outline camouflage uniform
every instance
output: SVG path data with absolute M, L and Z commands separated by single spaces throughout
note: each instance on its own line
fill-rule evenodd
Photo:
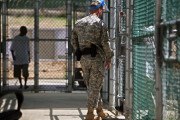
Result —
M 102 101 L 100 97 L 100 91 L 104 81 L 105 71 L 105 64 L 106 62 L 110 62 L 114 54 L 110 48 L 109 38 L 108 31 L 107 27 L 102 20 L 97 17 L 96 15 L 90 14 L 90 15 L 81 19 L 77 21 L 73 30 L 71 43 L 74 49 L 77 50 L 79 43 L 79 47 L 81 51 L 85 48 L 90 48 L 91 44 L 95 44 L 97 48 L 97 53 L 96 57 L 91 57 L 91 55 L 82 55 L 80 62 L 82 67 L 83 73 L 83 78 L 88 90 L 88 98 L 87 107 L 95 108 L 98 106 L 102 106 Z

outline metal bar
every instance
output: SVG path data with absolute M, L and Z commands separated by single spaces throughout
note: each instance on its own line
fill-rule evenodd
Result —
M 2 41 L 1 34 L 2 30 L 1 32 L 2 28 L 1 24 L 2 26 L 2 20 L 1 22 L 2 16 L 1 15 L 2 15 L 1 11 L 2 13 L 2 1 L 0 1 L 0 29 L 1 29 L 0 32 L 0 92 L 1 94 L 1 89 L 2 89 L 1 85 L 2 85 L 1 72 L 2 72 L 1 69 L 2 65 L 1 67 L 1 60 L 2 62 L 1 55 L 2 50 L 1 52 L 2 47 L 1 44 L 2 46 L 2 42 L 1 39 Z
M 120 18 L 119 20 L 120 16 L 119 15 L 120 11 L 120 7 L 119 4 L 120 6 L 120 1 L 118 0 L 116 0 L 116 42 L 115 40 L 116 48 L 116 96 L 115 96 L 116 98 L 115 102 L 116 101 L 115 107 L 116 105 L 117 107 L 119 102 L 118 97 L 119 93 L 120 89 L 119 91 L 120 79 L 120 70 L 119 66 L 120 62 L 119 58 L 120 56 L 119 57 L 120 48 L 119 50 L 120 46 L 119 47 L 120 43 L 120 40 L 119 31 L 120 33 L 119 28 L 119 24 L 120 26 L 119 22 Z
M 115 100 L 116 96 L 115 92 L 116 92 L 115 88 L 116 80 L 116 50 L 115 41 L 111 41 L 111 48 L 112 48 L 115 55 L 114 56 L 111 61 L 110 77 L 110 84 L 109 99 L 109 104 L 111 110 L 112 108 L 112 111 L 115 106 Z M 115 38 L 115 34 L 116 34 L 115 30 L 116 24 L 116 0 L 111 0 L 110 5 L 110 17 L 111 15 L 110 20 L 110 38 L 113 39 Z
M 155 75 L 156 81 L 156 120 L 163 120 L 163 105 L 162 96 L 163 98 L 162 93 L 162 80 L 161 76 L 160 63 L 160 58 L 161 60 L 159 53 L 159 51 L 158 50 L 162 48 L 159 47 L 160 39 L 160 29 L 161 13 L 161 5 L 162 7 L 161 2 L 163 1 L 159 0 L 156 0 L 156 15 L 155 26 L 156 24 L 155 33 L 156 34 L 155 37 L 156 40 L 155 45 L 157 50 L 156 51 L 156 59 L 155 57 L 156 61 L 155 63 L 156 77 Z
M 110 89 L 110 71 L 109 69 L 107 74 L 108 86 L 108 97 L 107 95 L 108 99 L 108 103 L 110 100 L 110 91 L 109 93 Z M 105 20 L 108 26 L 109 29 L 110 27 L 110 12 L 108 15 L 108 18 L 105 17 Z M 109 9 L 111 4 L 110 1 L 112 0 L 108 0 L 108 7 Z M 107 20 L 106 21 L 106 19 L 107 19 Z
M 7 22 L 6 24 L 7 20 L 6 22 L 7 12 L 7 1 L 5 0 L 3 0 L 3 7 L 2 5 L 3 10 L 2 13 L 3 11 L 2 21 L 3 27 L 2 25 L 3 29 L 2 27 L 3 31 L 2 33 L 3 35 L 3 41 L 2 45 L 3 53 L 3 87 L 6 87 L 7 81 L 6 82 L 7 77 L 7 73 L 6 66 L 7 68 L 6 63 L 7 65 L 6 61 L 7 63 L 6 58 L 6 28 Z
M 126 34 L 127 32 L 126 41 L 126 62 L 125 69 L 126 73 L 124 74 L 126 74 L 125 83 L 125 118 L 126 120 L 130 120 L 130 115 L 129 117 L 130 111 L 130 106 L 129 108 L 130 100 L 130 85 L 129 87 L 130 83 L 130 78 L 129 74 L 130 64 L 129 65 L 130 61 L 130 51 L 129 53 L 130 40 L 129 36 L 130 32 L 129 34 L 130 31 L 129 28 L 130 30 L 129 26 L 130 28 L 129 21 L 130 20 L 129 17 L 130 17 L 129 12 L 130 11 L 129 8 L 130 4 L 130 0 L 127 0 L 126 3 Z
M 129 86 L 130 89 L 129 94 L 129 109 L 130 107 L 129 112 L 129 120 L 132 120 L 133 110 L 133 83 L 132 68 L 133 68 L 132 63 L 132 29 L 133 15 L 133 9 L 132 5 L 133 7 L 133 2 L 135 1 L 131 0 L 130 0 L 129 5 L 129 24 L 128 22 L 129 26 L 129 61 L 128 59 L 129 63 L 129 83 L 130 81 Z
M 180 19 L 175 19 L 177 20 L 174 20 L 163 22 L 160 23 L 160 27 L 165 26 L 173 25 L 179 23 L 180 23 Z
M 68 16 L 67 14 L 68 20 L 68 92 L 72 92 L 72 86 L 73 88 L 72 83 L 72 51 L 71 40 L 71 36 L 72 32 L 71 34 L 72 30 L 72 0 L 68 0 L 67 3 L 67 12 Z
M 73 74 L 72 78 L 73 86 L 72 84 L 73 88 L 74 89 L 75 89 L 74 84 L 75 79 L 76 75 L 75 77 L 75 70 L 76 66 L 75 63 L 76 65 L 75 55 L 73 53 Z M 76 6 L 74 2 L 73 5 L 73 27 L 74 27 L 76 19 L 76 12 L 75 14 L 76 10 Z M 78 81 L 77 78 L 76 80 Z
M 39 41 L 57 41 L 61 42 L 68 41 L 67 39 L 39 39 Z M 14 39 L 8 39 L 5 41 L 12 41 Z M 35 39 L 30 39 L 30 41 L 35 41 Z
M 35 44 L 34 49 L 34 57 L 35 55 L 34 64 L 35 62 L 34 67 L 34 76 L 35 74 L 34 79 L 34 86 L 35 92 L 38 92 L 39 80 L 39 0 L 34 0 L 35 4 L 34 8 L 35 14 L 34 23 L 35 21 L 34 26 L 35 30 L 33 31 L 35 31 L 34 36 L 35 39 L 34 44 Z

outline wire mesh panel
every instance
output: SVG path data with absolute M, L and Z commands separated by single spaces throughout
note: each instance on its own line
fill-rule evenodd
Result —
M 154 120 L 156 111 L 155 110 L 156 97 L 155 94 L 155 52 L 155 47 L 154 45 L 155 41 L 154 37 L 155 31 L 154 33 L 155 22 L 154 24 L 155 16 L 155 0 L 134 0 L 134 4 L 133 23 L 133 39 L 132 37 L 133 43 L 133 91 L 134 89 L 133 96 L 133 120 Z
M 163 119 L 166 120 L 179 120 L 180 118 L 180 60 L 179 62 L 180 54 L 180 46 L 180 19 L 180 4 L 179 0 L 174 0 L 166 1 L 168 0 L 163 0 L 162 3 L 162 14 L 161 19 L 162 17 L 162 23 L 161 23 L 163 30 L 163 39 L 162 37 L 163 43 L 163 57 L 164 59 L 162 67 L 162 78 L 163 84 L 162 82 L 163 90 L 163 101 L 164 105 L 163 114 Z
M 39 57 L 40 61 L 39 68 L 39 77 L 40 85 L 47 85 L 45 86 L 48 90 L 49 87 L 50 89 L 55 86 L 57 87 L 55 87 L 58 91 L 61 87 L 66 87 L 68 82 L 67 77 L 68 77 L 67 70 L 68 63 L 67 62 L 68 45 L 67 38 L 67 9 L 66 5 L 67 5 L 65 0 L 42 0 L 40 1 L 39 20 L 39 39 L 41 40 L 39 43 Z
M 180 65 L 176 63 L 170 63 L 168 64 L 164 64 L 162 70 L 163 89 L 163 99 L 165 104 L 163 113 L 164 117 L 165 120 L 179 120 L 179 114 L 180 108 L 179 109 L 180 102 L 179 104 L 180 99 L 180 95 L 179 94 L 180 90 L 179 85 L 180 87 L 180 72 L 179 74 L 180 69 Z
M 126 9 L 126 1 L 124 0 L 122 0 L 121 3 L 120 19 L 120 35 L 121 39 L 120 37 L 121 41 L 120 39 L 121 43 L 120 42 L 121 46 L 120 44 L 121 47 L 119 52 L 120 56 L 119 55 L 120 59 L 120 66 L 119 64 L 120 70 L 120 96 L 123 98 L 125 98 L 125 51 L 126 37 L 125 38 L 126 30 L 126 26 L 125 28 L 126 24 L 126 19 L 125 21 L 126 17 L 125 19 Z
M 67 65 L 68 67 L 67 58 L 68 47 L 67 36 L 67 12 L 66 5 L 67 5 L 65 0 L 40 0 L 39 3 L 39 42 L 39 89 L 44 90 L 61 90 L 61 87 L 67 87 Z M 10 52 L 11 40 L 13 40 L 16 35 L 19 35 L 19 28 L 22 26 L 26 26 L 28 30 L 27 36 L 31 39 L 30 46 L 30 55 L 31 61 L 29 65 L 29 72 L 28 85 L 34 85 L 34 74 L 35 44 L 33 40 L 34 38 L 34 20 L 35 13 L 34 8 L 35 1 L 31 0 L 8 0 L 8 39 L 7 48 L 9 57 L 8 66 L 9 67 L 8 82 L 9 86 L 16 86 L 20 83 L 12 78 L 14 78 L 13 73 L 12 57 Z

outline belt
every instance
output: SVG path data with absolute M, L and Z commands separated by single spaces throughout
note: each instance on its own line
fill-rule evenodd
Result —
M 85 48 L 85 49 L 81 51 L 82 55 L 86 55 L 91 54 L 91 48 Z

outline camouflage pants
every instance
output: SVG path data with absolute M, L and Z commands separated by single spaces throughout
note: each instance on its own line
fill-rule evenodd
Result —
M 87 107 L 96 108 L 98 106 L 102 106 L 103 103 L 101 98 L 100 91 L 102 87 L 104 80 L 104 76 L 101 70 L 102 69 L 104 69 L 104 63 L 101 61 L 91 60 L 87 60 L 82 58 L 80 62 L 81 62 L 81 64 L 83 72 L 83 78 L 85 83 L 87 87 L 88 97 L 87 103 Z

